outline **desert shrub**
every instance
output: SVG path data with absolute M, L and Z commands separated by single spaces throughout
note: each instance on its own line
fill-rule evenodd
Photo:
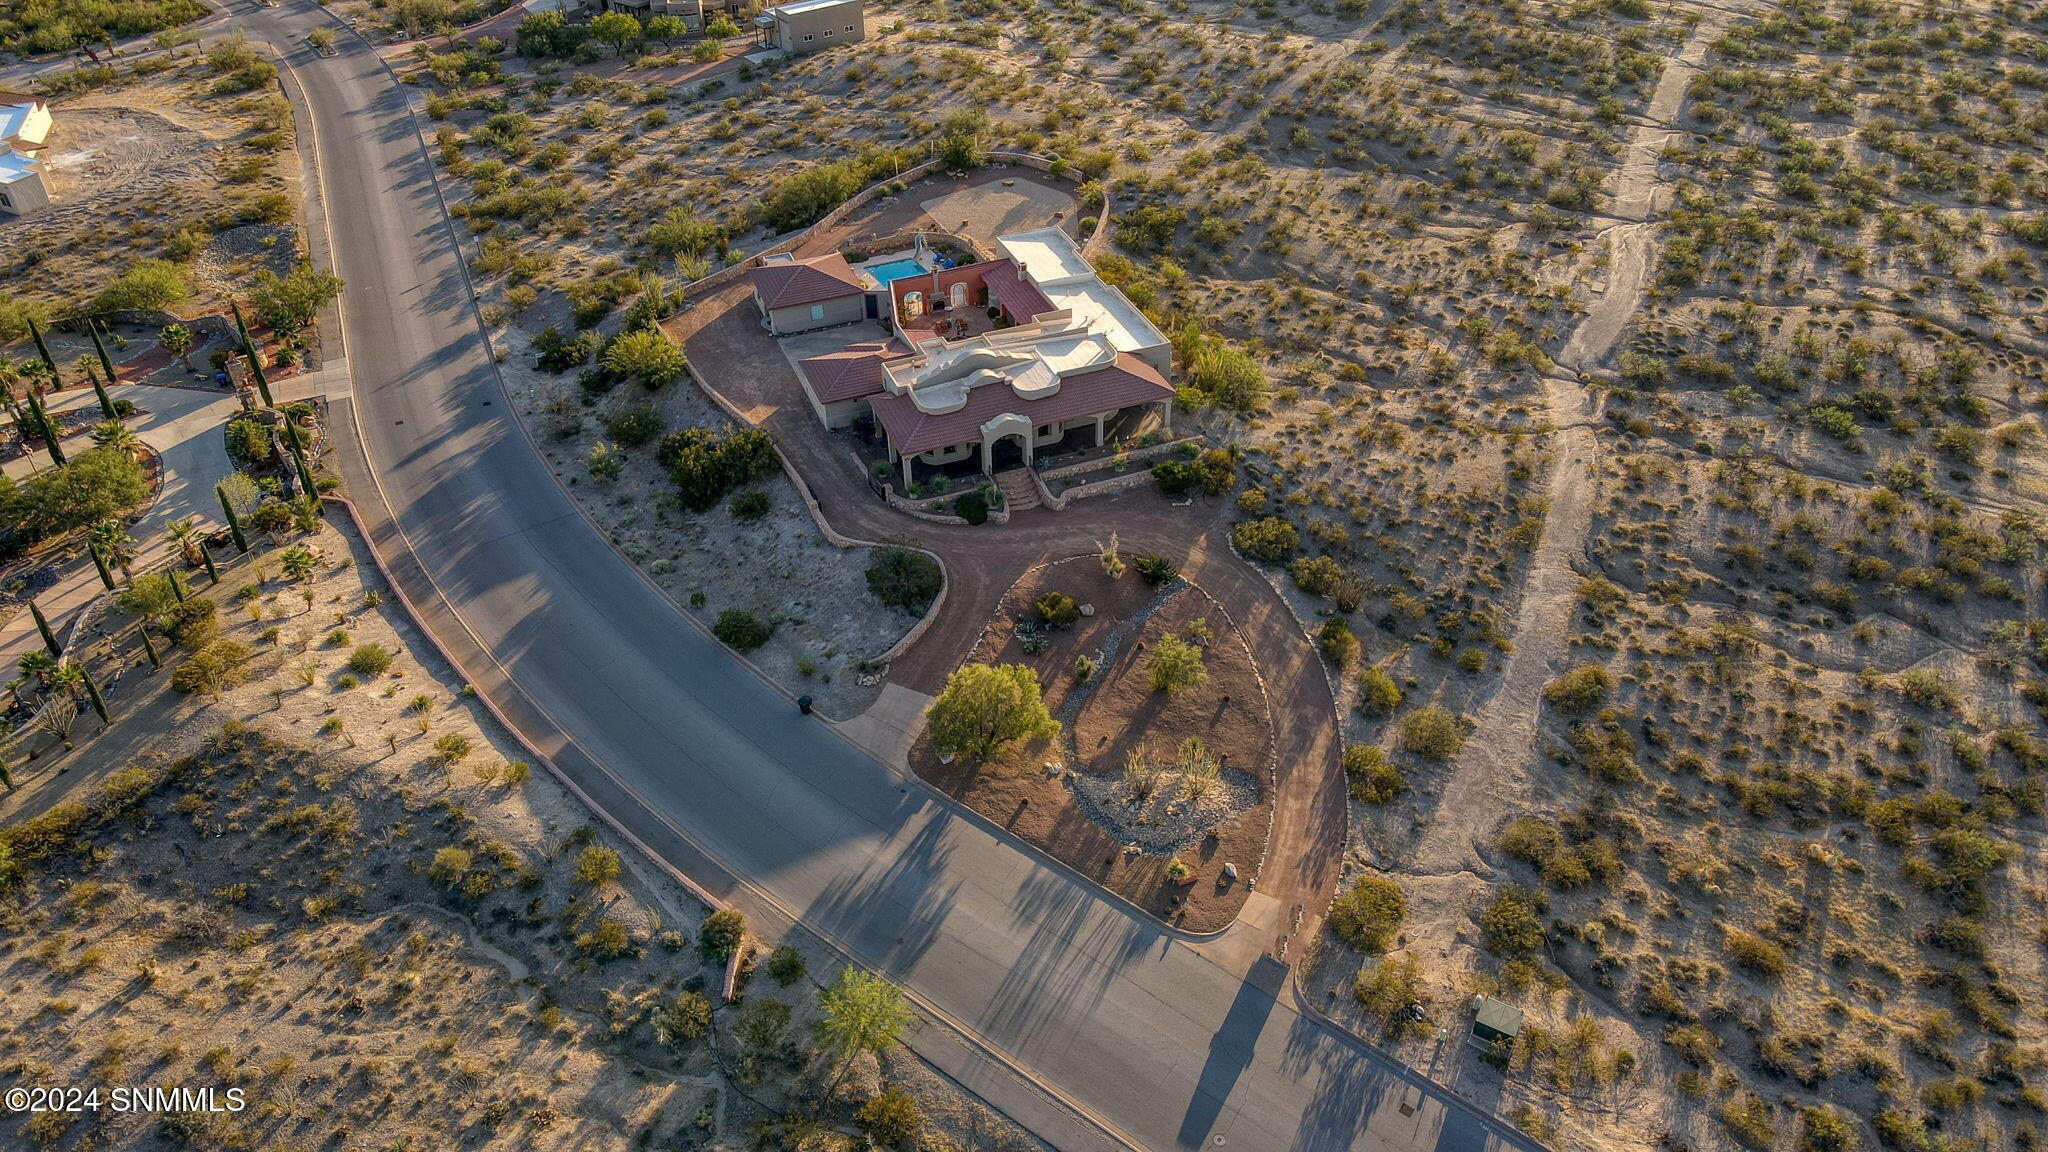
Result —
M 751 613 L 743 609 L 734 608 L 722 611 L 714 623 L 712 630 L 717 639 L 738 651 L 747 652 L 757 649 L 766 643 L 770 637 L 772 629 Z
M 1347 668 L 1357 660 L 1362 646 L 1344 618 L 1334 616 L 1327 619 L 1318 631 L 1318 646 L 1325 659 L 1339 669 Z
M 1562 845 L 1562 836 L 1552 824 L 1535 816 L 1521 816 L 1513 819 L 1503 828 L 1496 840 L 1497 847 L 1509 856 L 1540 867 L 1556 853 Z
M 862 187 L 865 173 L 856 161 L 845 160 L 812 166 L 782 178 L 768 192 L 759 211 L 761 222 L 780 232 L 805 227 L 816 222 Z
M 921 1111 L 909 1095 L 891 1087 L 870 1100 L 859 1109 L 854 1118 L 855 1125 L 880 1147 L 908 1146 L 917 1135 L 923 1123 Z
M 186 694 L 199 693 L 214 696 L 246 679 L 245 665 L 251 654 L 244 645 L 228 640 L 217 640 L 194 652 L 173 672 L 170 683 L 175 691 Z
M 653 407 L 644 405 L 625 409 L 614 414 L 606 420 L 606 428 L 612 440 L 623 447 L 639 447 L 652 441 L 662 430 L 662 421 L 660 415 Z
M 1342 569 L 1334 558 L 1327 555 L 1317 555 L 1297 559 L 1289 565 L 1289 574 L 1302 591 L 1313 596 L 1330 596 L 1345 576 Z
M 712 1021 L 712 1004 L 701 992 L 686 990 L 677 995 L 676 999 L 658 1010 L 653 1018 L 657 1041 L 672 1051 L 684 1050 L 709 1034 Z
M 1179 570 L 1171 561 L 1155 553 L 1147 553 L 1136 556 L 1132 562 L 1133 568 L 1148 586 L 1161 586 L 1178 578 Z
M 772 509 L 772 500 L 766 492 L 756 488 L 747 488 L 735 494 L 728 503 L 728 508 L 735 518 L 748 521 L 759 520 L 766 516 Z
M 351 653 L 347 665 L 351 671 L 363 676 L 380 676 L 389 670 L 394 660 L 393 654 L 379 643 L 365 643 L 355 647 Z
M 1164 494 L 1180 494 L 1199 489 L 1206 495 L 1219 496 L 1227 492 L 1236 483 L 1235 465 L 1228 452 L 1221 449 L 1212 449 L 1191 460 L 1165 460 L 1153 466 L 1150 472 Z
M 1391 676 L 1379 668 L 1369 668 L 1360 674 L 1358 707 L 1368 715 L 1383 716 L 1391 714 L 1402 702 L 1403 694 Z
M 1069 626 L 1080 618 L 1079 606 L 1071 596 L 1055 591 L 1048 591 L 1037 597 L 1033 605 L 1034 616 L 1042 623 L 1052 626 Z
M 1492 954 L 1505 957 L 1525 956 L 1542 946 L 1544 937 L 1536 894 L 1518 885 L 1506 884 L 1497 890 L 1493 898 L 1479 916 L 1483 947 Z
M 579 855 L 575 868 L 575 879 L 578 884 L 589 887 L 597 887 L 617 878 L 622 873 L 622 862 L 618 853 L 610 848 L 596 845 L 589 845 L 584 847 Z
M 1842 1112 L 1828 1105 L 1813 1105 L 1801 1109 L 1800 1152 L 1855 1152 L 1862 1144 L 1853 1121 Z
M 1330 928 L 1347 943 L 1366 952 L 1377 954 L 1387 950 L 1407 911 L 1405 897 L 1396 882 L 1375 877 L 1363 877 L 1335 899 L 1329 914 Z
M 1667 1027 L 1663 1035 L 1664 1043 L 1682 1060 L 1696 1067 L 1709 1067 L 1721 1046 L 1719 1038 L 1711 1031 L 1696 1024 L 1672 1024 Z
M 746 931 L 745 915 L 737 910 L 728 908 L 715 911 L 706 917 L 700 929 L 700 948 L 707 960 L 721 964 L 727 961 L 742 944 Z
M 916 549 L 899 546 L 887 546 L 875 549 L 865 574 L 870 592 L 882 603 L 904 608 L 920 614 L 926 611 L 943 588 L 943 573 L 939 562 L 931 556 Z
M 1731 958 L 1740 966 L 1766 979 L 1779 980 L 1790 972 L 1791 964 L 1787 955 L 1778 944 L 1759 935 L 1730 926 L 1723 926 L 1724 944 Z
M 1612 677 L 1604 667 L 1597 665 L 1583 665 L 1570 670 L 1553 680 L 1544 690 L 1544 697 L 1557 711 L 1570 715 L 1584 714 L 1596 707 L 1613 685 Z
M 1625 721 L 1626 715 L 1606 708 L 1595 718 L 1574 724 L 1569 741 L 1583 768 L 1597 778 L 1617 783 L 1633 783 L 1644 778 L 1634 759 L 1636 742 Z
M 1177 636 L 1170 634 L 1162 637 L 1154 647 L 1147 667 L 1151 691 L 1168 694 L 1206 683 L 1208 676 L 1202 650 Z
M 685 507 L 699 513 L 715 507 L 729 492 L 780 467 L 772 436 L 764 429 L 745 429 L 722 437 L 709 430 L 695 427 L 664 437 L 657 454 L 661 463 L 668 468 Z
M 964 493 L 954 501 L 954 513 L 970 525 L 980 525 L 987 522 L 990 510 L 987 498 L 977 490 Z
M 1378 747 L 1366 744 L 1353 744 L 1345 749 L 1343 764 L 1352 798 L 1362 803 L 1381 805 L 1390 803 L 1406 790 L 1406 784 L 1397 768 L 1390 763 Z
M 786 987 L 803 978 L 806 971 L 806 965 L 800 951 L 788 945 L 782 945 L 773 950 L 765 965 L 765 971 L 778 985 Z
M 142 470 L 129 453 L 114 448 L 97 447 L 72 455 L 66 463 L 14 481 L 0 482 L 0 546 L 32 544 L 59 533 L 106 519 L 145 500 L 149 490 Z
M 682 377 L 689 368 L 682 348 L 657 328 L 642 328 L 622 332 L 606 343 L 598 361 L 604 368 L 620 377 L 636 380 L 648 389 L 653 390 Z
M 174 642 L 190 650 L 198 650 L 212 643 L 219 635 L 218 606 L 214 601 L 195 596 L 173 605 L 169 610 L 169 620 L 166 630 Z
M 1779 1131 L 1776 1114 L 1770 1104 L 1746 1092 L 1739 1092 L 1727 1100 L 1722 1107 L 1720 1117 L 1732 1137 L 1743 1146 L 1757 1152 L 1770 1148 L 1776 1143 Z
M 445 846 L 436 851 L 426 870 L 426 876 L 450 891 L 458 891 L 473 865 L 473 855 L 468 850 L 454 846 Z
M 1454 755 L 1462 748 L 1467 732 L 1467 724 L 1462 718 L 1438 706 L 1431 705 L 1417 710 L 1404 717 L 1399 726 L 1399 743 L 1403 750 L 1429 760 L 1444 760 Z
M 1298 534 L 1294 526 L 1281 517 L 1266 517 L 1258 519 L 1239 522 L 1232 529 L 1232 541 L 1237 550 L 1252 560 L 1270 564 L 1285 562 L 1297 546 Z
M 167 260 L 145 259 L 131 262 L 123 272 L 107 284 L 91 301 L 88 310 L 97 316 L 118 311 L 164 309 L 181 302 L 190 294 L 182 269 Z
M 595 332 L 585 333 L 573 338 L 563 336 L 558 330 L 550 325 L 533 339 L 533 347 L 538 354 L 537 367 L 550 373 L 559 374 L 587 363 L 603 341 Z
M 631 950 L 631 940 L 624 924 L 611 916 L 599 916 L 589 929 L 575 938 L 574 945 L 578 950 L 598 960 L 616 959 Z
M 1423 1004 L 1426 982 L 1419 963 L 1414 956 L 1401 956 L 1360 971 L 1354 980 L 1354 995 L 1368 1016 L 1384 1026 L 1397 1025 Z

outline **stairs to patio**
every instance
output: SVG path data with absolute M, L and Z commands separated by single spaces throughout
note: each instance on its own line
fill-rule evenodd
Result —
M 994 478 L 996 485 L 1003 494 L 1007 506 L 1012 513 L 1040 507 L 1042 503 L 1035 484 L 1028 468 L 1017 468 L 997 474 Z

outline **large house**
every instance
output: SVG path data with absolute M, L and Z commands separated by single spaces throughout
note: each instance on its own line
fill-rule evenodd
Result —
M 799 361 L 799 374 L 814 412 L 828 428 L 843 428 L 870 414 L 909 486 L 915 481 L 914 462 L 935 466 L 976 458 L 984 474 L 1031 461 L 1040 450 L 1065 443 L 1071 435 L 1100 446 L 1113 421 L 1152 413 L 1169 422 L 1174 390 L 1166 378 L 1172 352 L 1165 336 L 1119 291 L 1100 279 L 1065 232 L 1055 227 L 998 238 L 1002 258 L 954 267 L 927 266 L 924 254 L 876 263 L 894 270 L 880 287 L 893 337 L 852 343 L 839 350 Z
M 44 181 L 43 163 L 38 155 L 46 144 L 53 122 L 47 103 L 39 96 L 0 90 L 0 212 L 16 215 L 26 215 L 48 206 L 50 199 Z

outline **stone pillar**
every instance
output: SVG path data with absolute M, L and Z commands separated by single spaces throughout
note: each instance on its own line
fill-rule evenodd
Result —
M 1171 416 L 1173 401 L 1169 399 L 1161 402 L 1162 430 L 1171 432 Z
M 912 457 L 907 454 L 899 454 L 898 458 L 901 470 L 905 493 L 907 496 L 913 481 Z
M 1105 429 L 1107 414 L 1098 414 L 1095 418 L 1095 430 L 1094 443 L 1097 448 L 1102 447 L 1105 441 Z

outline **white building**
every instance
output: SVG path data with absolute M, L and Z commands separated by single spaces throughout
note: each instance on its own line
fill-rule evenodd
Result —
M 46 144 L 54 122 L 46 101 L 39 96 L 0 90 L 0 212 L 15 215 L 27 215 L 48 206 L 50 201 L 45 183 L 43 166 L 39 154 Z

